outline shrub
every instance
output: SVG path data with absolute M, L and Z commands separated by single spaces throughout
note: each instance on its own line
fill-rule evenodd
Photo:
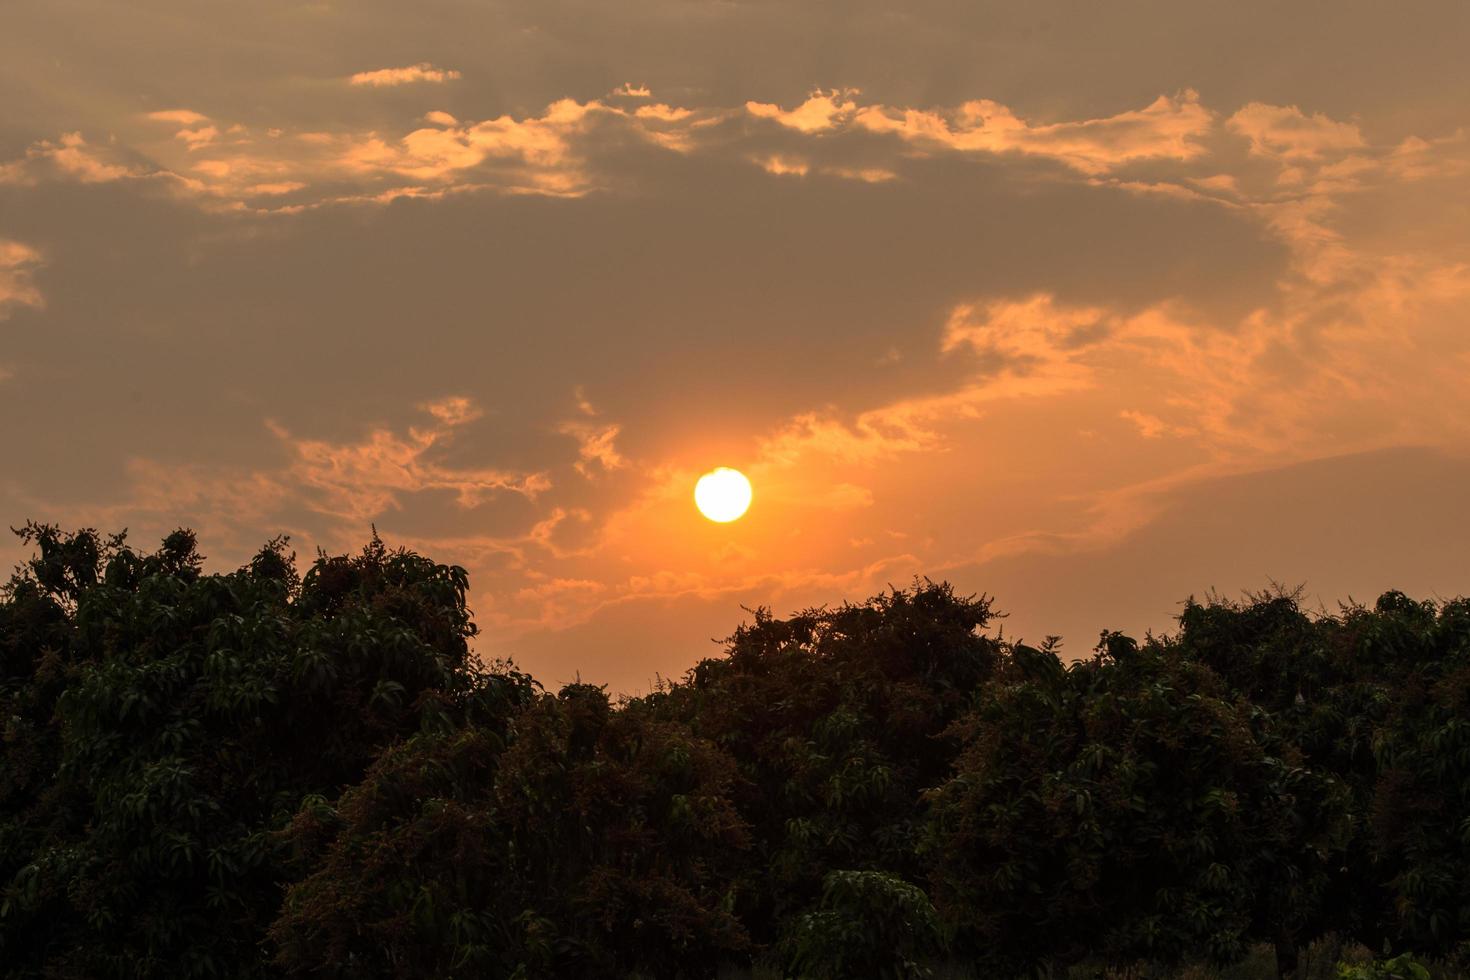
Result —
M 1340 980 L 1430 980 L 1431 975 L 1428 969 L 1416 960 L 1412 954 L 1406 953 L 1389 959 L 1378 960 L 1362 964 L 1339 963 L 1336 976 Z
M 814 909 L 799 916 L 782 943 L 792 975 L 802 980 L 842 980 L 853 976 L 880 980 L 917 980 L 933 975 L 926 963 L 943 952 L 944 941 L 937 915 L 923 890 L 894 876 L 880 872 L 836 871 L 824 877 L 821 899 Z

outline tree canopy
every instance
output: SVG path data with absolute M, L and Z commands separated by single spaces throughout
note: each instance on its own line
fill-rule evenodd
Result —
M 1028 647 L 994 633 L 992 601 L 925 580 L 858 602 L 778 618 L 764 608 L 683 678 L 631 699 L 580 683 L 550 693 L 508 661 L 484 663 L 472 652 L 466 571 L 373 540 L 356 556 L 318 555 L 302 573 L 283 538 L 231 573 L 206 572 L 193 534 L 181 529 L 147 552 L 116 536 L 30 524 L 18 531 L 34 551 L 0 594 L 0 967 L 8 977 L 710 977 L 723 963 L 771 962 L 790 977 L 920 977 L 945 956 L 997 977 L 1057 969 L 1085 959 L 1119 964 L 1238 960 L 1253 943 L 1273 945 L 1282 976 L 1294 973 L 1297 949 L 1330 932 L 1396 951 L 1470 961 L 1470 601 L 1418 602 L 1399 594 L 1313 616 L 1284 592 L 1186 603 L 1175 633 L 1141 640 L 1106 632 L 1093 653 L 1069 664 L 1054 643 Z

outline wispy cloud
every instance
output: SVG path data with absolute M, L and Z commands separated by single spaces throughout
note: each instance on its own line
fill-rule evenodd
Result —
M 873 132 L 894 134 L 924 153 L 944 151 L 997 154 L 1013 153 L 1051 158 L 1087 174 L 1104 173 L 1130 163 L 1151 160 L 1190 161 L 1206 152 L 1202 141 L 1213 129 L 1214 114 L 1202 105 L 1196 92 L 1186 91 L 1174 96 L 1161 96 L 1144 108 L 1095 119 L 1038 125 L 1027 122 L 1003 104 L 988 100 L 969 101 L 951 110 L 930 110 L 872 105 L 856 110 L 852 117 L 854 125 Z
M 1000 103 L 982 98 L 947 107 L 915 107 L 864 101 L 856 89 L 819 90 L 792 107 L 751 101 L 738 108 L 655 104 L 645 88 L 624 86 L 606 100 L 557 99 L 538 113 L 469 119 L 438 109 L 408 117 L 398 128 L 255 126 L 217 118 L 191 107 L 145 113 L 139 130 L 96 143 L 77 131 L 34 143 L 23 158 L 0 164 L 0 184 L 62 179 L 91 183 L 145 179 L 215 210 L 292 213 L 328 205 L 373 206 L 408 197 L 429 200 L 476 192 L 564 197 L 638 191 L 638 176 L 626 166 L 630 152 L 745 160 L 777 178 L 835 179 L 880 184 L 902 179 L 922 160 L 947 156 L 1061 164 L 1083 182 L 1227 206 L 1357 190 L 1383 179 L 1426 179 L 1466 163 L 1463 138 L 1407 139 L 1390 146 L 1371 146 L 1355 124 L 1285 106 L 1251 103 L 1220 119 L 1192 90 L 1159 97 L 1141 108 L 1090 119 L 1033 122 Z M 1240 166 L 1227 144 L 1231 135 L 1244 138 L 1252 159 L 1272 168 L 1270 186 L 1260 187 L 1258 174 L 1225 171 Z M 423 65 L 382 71 L 418 73 Z
M 819 90 L 810 95 L 804 102 L 790 110 L 784 110 L 779 105 L 750 101 L 745 104 L 746 111 L 754 117 L 773 120 L 783 126 L 807 134 L 830 131 L 845 123 L 850 122 L 859 109 L 855 99 L 858 90 L 847 89 L 827 92 Z
M 352 86 L 384 87 L 418 83 L 439 83 L 459 79 L 462 74 L 456 70 L 439 68 L 426 61 L 411 66 L 379 69 L 359 72 L 350 76 L 348 80 Z
M 34 273 L 43 264 L 42 256 L 35 248 L 15 240 L 0 238 L 0 319 L 6 318 L 14 307 L 22 306 L 38 309 L 44 307 L 44 298 L 34 280 Z
M 563 421 L 557 428 L 558 432 L 572 437 L 577 441 L 579 458 L 574 465 L 578 472 L 590 479 L 601 473 L 621 469 L 628 465 L 627 459 L 617 450 L 615 442 L 622 426 L 612 423 L 600 424 L 579 420 Z
M 146 114 L 146 118 L 156 121 L 175 123 L 186 127 L 208 122 L 210 118 L 202 114 L 185 108 L 155 111 Z
M 815 175 L 880 184 L 900 177 L 906 160 L 940 153 L 1029 155 L 1059 160 L 1084 173 L 1099 174 L 1136 161 L 1194 159 L 1213 118 L 1193 93 L 1161 98 L 1142 110 L 1072 123 L 1030 125 L 996 102 L 976 101 L 951 109 L 919 109 L 860 103 L 856 90 L 819 91 L 792 109 L 750 101 L 743 107 L 744 118 L 770 123 L 791 137 L 773 150 L 769 135 L 730 126 L 743 110 L 650 103 L 636 87 L 615 94 L 640 104 L 558 99 L 539 114 L 467 120 L 433 109 L 397 133 L 347 128 L 293 129 L 286 125 L 257 129 L 221 120 L 189 107 L 144 114 L 146 126 L 172 125 L 172 145 L 155 140 L 146 129 L 131 140 L 96 145 L 78 131 L 32 145 L 24 160 L 8 162 L 2 172 L 13 182 L 59 177 L 92 183 L 162 177 L 172 189 L 218 209 L 295 211 L 324 204 L 379 204 L 403 197 L 435 198 L 470 189 L 574 197 L 613 185 L 605 176 L 609 158 L 640 144 L 679 154 L 708 153 L 744 157 L 776 176 Z M 887 150 L 852 159 L 823 142 L 821 159 L 813 159 L 816 143 L 846 133 L 870 133 L 895 139 Z M 416 80 L 438 71 L 416 66 L 370 73 L 380 84 Z
M 56 141 L 43 140 L 31 146 L 27 152 L 27 161 L 50 163 L 60 175 L 85 183 L 103 183 L 150 175 L 150 171 L 145 167 L 121 162 L 116 151 L 90 146 L 80 132 L 63 133 Z
M 430 490 L 452 490 L 460 507 L 473 508 L 500 493 L 512 493 L 532 498 L 552 486 L 546 473 L 518 471 L 489 467 L 456 467 L 435 460 L 433 451 L 452 439 L 454 430 L 475 420 L 479 412 L 467 398 L 453 397 L 422 406 L 436 423 L 425 427 L 411 427 L 403 434 L 384 428 L 374 429 L 361 441 L 341 443 L 298 437 L 273 422 L 270 427 L 291 455 L 288 478 L 305 492 L 311 507 L 328 515 L 361 523 L 402 506 L 403 496 Z
M 1258 155 L 1292 159 L 1318 159 L 1326 154 L 1364 148 L 1366 143 L 1357 125 L 1332 119 L 1321 113 L 1308 115 L 1295 106 L 1277 106 L 1253 102 L 1236 111 L 1226 122 L 1227 128 L 1250 139 L 1252 152 Z

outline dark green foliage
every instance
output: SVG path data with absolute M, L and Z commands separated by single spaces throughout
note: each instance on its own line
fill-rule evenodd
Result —
M 1000 676 L 957 730 L 966 740 L 955 778 L 932 793 L 933 829 L 930 843 L 937 894 L 978 956 L 1009 970 L 1023 970 L 1100 956 L 1121 964 L 1141 959 L 1174 963 L 1194 956 L 1229 962 L 1245 953 L 1256 901 L 1276 900 L 1288 883 L 1303 876 L 1304 852 L 1335 852 L 1347 824 L 1346 799 L 1333 782 L 1268 755 L 1262 720 L 1247 703 L 1233 701 L 1213 671 L 1152 644 L 1142 648 L 1115 634 L 1094 659 L 1066 670 L 1051 650 L 1014 647 Z
M 1351 794 L 1352 833 L 1313 915 L 1302 916 L 1299 942 L 1331 929 L 1348 933 L 1370 947 L 1411 948 L 1436 955 L 1463 955 L 1470 939 L 1470 738 L 1465 721 L 1470 703 L 1470 604 L 1461 599 L 1438 606 L 1389 592 L 1372 607 L 1350 606 L 1339 615 L 1309 619 L 1288 594 L 1258 595 L 1246 606 L 1218 601 L 1186 607 L 1174 645 L 1182 655 L 1209 663 L 1272 718 L 1283 744 L 1298 751 L 1305 766 L 1340 778 Z
M 358 780 L 382 747 L 419 728 L 426 716 L 421 694 L 453 699 L 488 681 L 467 670 L 467 638 L 474 633 L 464 605 L 465 572 L 374 543 L 356 558 L 319 558 L 301 582 L 282 540 L 270 543 L 248 566 L 228 575 L 202 575 L 192 533 L 176 531 L 155 554 L 137 554 L 118 538 L 31 525 L 22 532 L 40 551 L 11 584 L 0 612 L 0 650 L 4 650 L 5 794 L 0 803 L 0 953 L 11 976 L 255 976 L 269 973 L 261 940 L 281 901 L 282 849 L 273 837 L 309 793 L 334 795 Z
M 700 977 L 747 948 L 745 932 L 730 910 L 734 873 L 745 862 L 746 829 L 727 798 L 734 767 L 714 746 L 633 706 L 615 713 L 599 688 L 576 684 L 536 701 L 499 731 L 476 725 L 417 737 L 389 751 L 335 809 L 319 801 L 299 814 L 290 835 L 318 869 L 292 890 L 272 934 L 282 949 L 280 961 L 292 973 L 349 977 L 610 978 L 636 969 L 657 977 Z
M 1412 954 L 1403 954 L 1388 959 L 1362 964 L 1340 964 L 1337 974 L 1338 980 L 1430 980 L 1431 974 L 1425 966 L 1417 961 Z
M 1470 953 L 1470 604 L 1462 600 L 1447 604 L 1437 612 L 1433 604 L 1414 604 L 1398 595 L 1381 599 L 1374 614 L 1360 613 L 1358 626 L 1377 644 L 1393 647 L 1403 667 L 1387 721 L 1374 736 L 1374 749 L 1380 772 L 1370 814 L 1380 879 L 1387 882 L 1393 901 L 1395 946 L 1438 955 Z
M 20 533 L 36 551 L 0 595 L 0 975 L 19 978 L 272 977 L 694 978 L 712 976 L 722 963 L 782 960 L 793 977 L 920 977 L 947 956 L 992 977 L 1086 963 L 1151 975 L 1171 964 L 1234 961 L 1259 942 L 1273 947 L 1279 976 L 1298 973 L 1298 950 L 1333 932 L 1373 948 L 1470 961 L 1470 602 L 1419 603 L 1397 593 L 1329 615 L 1307 616 L 1286 592 L 1186 604 L 1176 635 L 1139 642 L 1106 633 L 1094 658 L 1068 666 L 1055 653 L 986 636 L 990 605 L 927 581 L 859 603 L 777 619 L 762 610 L 681 682 L 614 706 L 602 690 L 578 683 L 552 695 L 507 665 L 488 672 L 470 655 L 465 571 L 373 542 L 357 557 L 319 557 L 302 577 L 280 539 L 232 574 L 205 574 L 191 532 L 175 531 L 152 553 L 135 552 L 122 538 L 29 524 Z M 1373 969 L 1418 976 L 1404 957 Z
M 863 977 L 878 980 L 919 980 L 933 975 L 926 965 L 944 952 L 944 935 L 935 911 L 923 889 L 882 872 L 836 871 L 825 876 L 821 899 L 814 909 L 800 915 L 784 943 L 792 975 L 800 980 L 841 980 L 848 977 Z
M 787 922 L 818 899 L 825 875 L 834 868 L 890 872 L 913 882 L 923 878 L 917 843 L 923 819 L 918 797 L 947 774 L 955 748 L 937 737 L 958 717 L 993 670 L 1001 644 L 979 632 L 992 619 L 988 600 L 957 597 L 947 584 L 922 583 L 907 591 L 892 591 L 863 604 L 808 611 L 780 621 L 763 610 L 729 639 L 726 656 L 700 662 L 683 683 L 649 699 L 658 712 L 681 720 L 734 756 L 744 780 L 736 801 L 753 830 L 755 849 L 741 892 L 740 912 L 758 941 L 773 942 Z

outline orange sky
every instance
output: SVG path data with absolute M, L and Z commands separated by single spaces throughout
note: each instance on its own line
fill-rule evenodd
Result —
M 510 655 L 550 685 L 579 676 L 630 691 L 682 671 L 759 604 L 778 611 L 859 598 L 922 574 L 995 596 L 1008 632 L 1087 653 L 1101 628 L 1164 629 L 1186 595 L 1305 583 L 1312 600 L 1465 593 L 1470 539 L 1470 204 L 1470 7 L 1448 0 L 1394 12 L 1375 4 L 1041 4 L 672 2 L 185 4 L 12 0 L 0 52 L 0 518 L 122 528 L 147 545 L 180 523 L 197 528 L 212 567 L 229 568 L 284 531 L 302 554 L 360 548 L 374 522 L 386 540 L 470 568 L 483 655 Z M 692 508 L 693 480 L 717 464 L 746 471 L 757 496 L 745 519 L 715 526 Z

